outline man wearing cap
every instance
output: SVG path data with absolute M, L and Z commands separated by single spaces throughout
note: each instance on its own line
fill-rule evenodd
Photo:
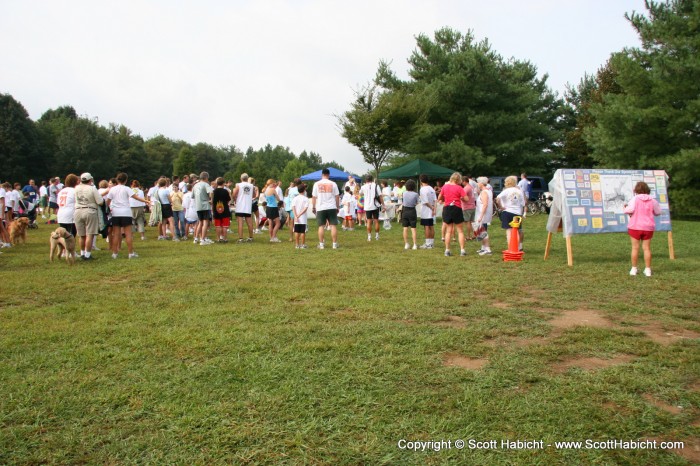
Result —
M 76 204 L 75 208 L 74 221 L 78 236 L 80 241 L 81 255 L 82 260 L 88 261 L 93 259 L 91 254 L 94 236 L 98 234 L 99 228 L 98 206 L 102 205 L 104 201 L 94 185 L 92 175 L 86 172 L 81 175 L 81 183 L 75 187 L 75 194 Z

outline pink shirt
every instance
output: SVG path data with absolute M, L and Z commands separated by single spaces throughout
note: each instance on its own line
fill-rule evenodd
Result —
M 461 198 L 465 195 L 465 191 L 461 186 L 454 184 L 448 183 L 443 186 L 441 191 L 441 195 L 443 196 L 445 206 L 457 206 L 461 208 Z
M 639 194 L 634 196 L 630 202 L 624 210 L 624 212 L 630 215 L 628 229 L 644 231 L 655 231 L 655 222 L 654 217 L 661 215 L 661 209 L 659 203 L 653 198 L 646 194 Z
M 476 208 L 476 200 L 474 196 L 474 192 L 473 188 L 470 184 L 466 184 L 463 188 L 464 191 L 469 198 L 467 202 L 462 201 L 462 210 L 470 210 Z

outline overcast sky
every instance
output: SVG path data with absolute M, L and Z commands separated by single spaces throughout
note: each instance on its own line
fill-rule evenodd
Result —
M 112 122 L 123 124 L 147 139 L 158 134 L 185 141 L 258 148 L 268 144 L 286 146 L 297 154 L 304 150 L 318 152 L 326 161 L 335 160 L 354 172 L 365 173 L 370 167 L 364 163 L 358 151 L 340 136 L 334 116 L 348 109 L 355 90 L 373 78 L 380 60 L 390 60 L 400 77 L 406 77 L 407 59 L 415 47 L 415 35 L 430 34 L 445 26 L 464 32 L 471 29 L 477 40 L 488 38 L 494 50 L 506 57 L 532 61 L 541 74 L 549 74 L 549 86 L 562 95 L 567 83 L 576 84 L 585 73 L 593 74 L 615 51 L 640 44 L 637 35 L 624 17 L 625 12 L 645 12 L 643 0 L 429 0 L 416 1 L 380 0 L 216 1 L 78 0 L 64 1 L 0 0 L 0 93 L 8 93 L 21 102 L 35 121 L 48 109 L 67 104 L 104 125 Z

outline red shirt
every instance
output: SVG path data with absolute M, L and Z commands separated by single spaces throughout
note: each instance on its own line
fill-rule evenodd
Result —
M 443 196 L 445 206 L 458 206 L 461 210 L 461 198 L 465 196 L 466 194 L 464 190 L 460 185 L 448 183 L 443 186 L 441 191 L 441 195 Z

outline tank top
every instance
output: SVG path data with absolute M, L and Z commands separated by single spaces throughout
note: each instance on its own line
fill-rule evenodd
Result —
M 274 208 L 278 206 L 277 201 L 277 200 L 274 194 L 272 195 L 265 195 L 266 202 L 268 207 L 270 207 Z
M 488 197 L 486 209 L 482 220 L 482 224 L 486 224 L 492 222 L 493 212 L 493 192 L 490 190 L 485 188 L 481 191 L 486 193 Z M 476 200 L 476 212 L 475 214 L 477 221 L 481 214 L 483 207 L 482 197 L 480 193 Z

